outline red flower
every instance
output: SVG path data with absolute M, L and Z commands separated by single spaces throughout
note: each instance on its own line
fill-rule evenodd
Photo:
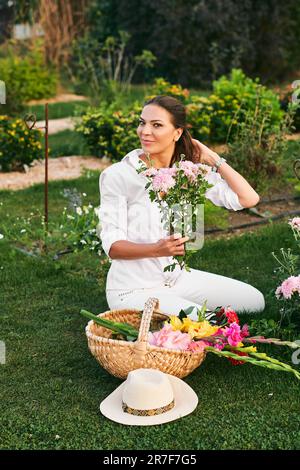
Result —
M 239 361 L 235 359 L 231 358 L 227 358 L 232 364 L 232 365 L 236 366 L 237 365 L 242 365 L 246 363 L 243 361 Z M 244 352 L 240 351 L 234 351 L 234 353 L 240 356 L 248 356 L 248 354 Z
M 228 309 L 227 311 L 226 309 L 225 315 L 229 323 L 235 323 L 239 324 L 239 319 L 235 311 L 233 310 Z
M 224 307 L 220 307 L 219 309 L 218 307 L 218 311 L 216 308 L 217 312 L 216 310 L 216 315 L 217 317 L 221 317 L 224 313 L 225 311 Z

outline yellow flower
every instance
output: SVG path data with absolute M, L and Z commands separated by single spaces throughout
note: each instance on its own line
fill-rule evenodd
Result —
M 192 338 L 196 338 L 198 339 L 211 336 L 217 332 L 219 328 L 218 326 L 213 326 L 206 320 L 205 320 L 201 322 L 193 322 L 197 324 L 195 325 L 190 325 L 188 332 Z
M 173 330 L 181 330 L 183 326 L 183 324 L 179 318 L 179 317 L 175 315 L 171 315 L 173 316 L 170 316 L 170 323 L 172 327 Z
M 201 323 L 192 320 L 188 317 L 185 318 L 184 317 L 182 321 L 183 323 L 182 331 L 185 332 L 189 332 L 189 329 L 192 328 L 198 328 L 200 324 Z

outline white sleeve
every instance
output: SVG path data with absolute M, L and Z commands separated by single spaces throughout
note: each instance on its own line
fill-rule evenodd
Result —
M 245 209 L 240 203 L 237 194 L 231 189 L 226 180 L 222 178 L 220 174 L 215 172 L 210 171 L 206 176 L 206 180 L 214 186 L 210 188 L 206 191 L 205 197 L 215 204 L 217 206 L 221 206 L 235 211 Z
M 104 252 L 109 256 L 109 251 L 111 246 L 115 241 L 127 239 L 127 198 L 122 192 L 122 182 L 120 178 L 113 168 L 109 168 L 102 171 L 99 178 L 100 200 L 100 205 L 98 213 L 100 221 L 100 236 Z

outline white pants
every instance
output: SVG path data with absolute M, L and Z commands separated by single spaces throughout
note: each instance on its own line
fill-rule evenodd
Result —
M 247 313 L 261 311 L 265 309 L 265 303 L 263 294 L 256 288 L 246 283 L 233 279 L 219 275 L 194 269 L 189 272 L 184 271 L 173 286 L 164 286 L 156 288 L 142 288 L 122 291 L 122 290 L 106 290 L 107 302 L 110 309 L 125 309 L 130 308 L 143 310 L 146 300 L 150 297 L 155 297 L 159 299 L 159 306 L 161 311 L 168 315 L 178 315 L 180 310 L 192 306 L 199 308 L 207 299 L 207 309 L 212 310 L 218 306 L 231 306 L 235 311 Z M 189 318 L 197 320 L 196 311 Z

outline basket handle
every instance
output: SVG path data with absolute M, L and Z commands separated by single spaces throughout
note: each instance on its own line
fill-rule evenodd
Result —
M 144 308 L 141 321 L 137 343 L 147 343 L 148 341 L 148 336 L 150 325 L 151 320 L 154 309 L 159 311 L 159 299 L 152 297 L 150 297 L 146 302 Z

